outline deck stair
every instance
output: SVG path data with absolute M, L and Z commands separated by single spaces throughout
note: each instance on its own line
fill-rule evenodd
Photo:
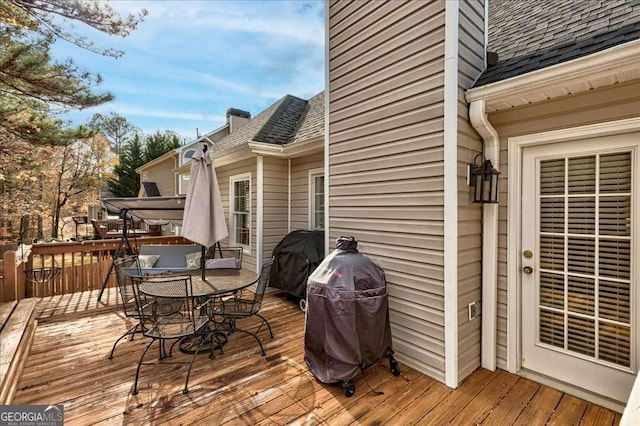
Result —
M 0 404 L 6 405 L 11 403 L 15 394 L 18 381 L 34 338 L 37 323 L 36 312 L 37 298 L 30 298 L 14 301 L 0 304 Z

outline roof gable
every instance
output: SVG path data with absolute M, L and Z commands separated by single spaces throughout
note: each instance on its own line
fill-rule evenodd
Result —
M 290 142 L 292 143 L 306 140 L 324 135 L 324 115 L 325 111 L 324 104 L 324 91 L 323 91 L 309 99 L 305 113 L 295 134 Z
M 288 143 L 295 133 L 301 118 L 307 107 L 307 101 L 290 95 L 287 95 L 256 134 L 252 140 L 259 142 L 281 144 Z
M 240 128 L 213 145 L 212 150 L 213 155 L 228 151 L 236 147 L 253 142 L 258 142 L 278 145 L 282 145 L 308 139 L 312 137 L 324 135 L 324 92 L 321 92 L 308 101 L 291 95 L 286 95 L 244 124 Z
M 489 4 L 489 23 L 488 50 L 498 52 L 499 60 L 496 65 L 488 67 L 475 84 L 476 87 L 513 77 L 591 54 L 627 42 L 640 39 L 640 2 L 631 0 L 567 1 L 531 0 L 527 1 L 491 0 Z

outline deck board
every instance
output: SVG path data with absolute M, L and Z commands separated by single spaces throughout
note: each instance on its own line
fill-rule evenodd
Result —
M 485 424 L 489 425 L 554 423 L 558 424 L 615 425 L 621 420 L 619 414 L 501 370 L 493 372 L 479 368 L 455 390 L 400 363 L 401 375 L 394 377 L 385 359 L 355 379 L 356 394 L 347 399 L 341 386 L 326 385 L 317 381 L 307 368 L 304 359 L 304 316 L 295 303 L 273 294 L 266 295 L 262 312 L 272 325 L 275 338 L 269 339 L 266 330 L 260 333 L 268 356 L 262 357 L 255 341 L 249 336 L 237 333 L 230 337 L 222 355 L 218 351 L 214 360 L 204 354 L 198 355 L 192 369 L 188 395 L 182 395 L 186 368 L 182 366 L 142 366 L 138 396 L 131 395 L 136 365 L 146 343 L 142 336 L 120 342 L 111 361 L 108 356 L 114 341 L 133 323 L 120 312 L 115 289 L 107 289 L 101 303 L 96 301 L 97 291 L 43 298 L 38 306 L 39 321 L 34 341 L 18 384 L 14 404 L 65 404 L 65 424 L 100 424 L 295 425 L 334 425 Z M 188 359 L 188 355 L 176 352 L 175 359 Z M 251 320 L 242 324 L 256 326 L 259 322 Z M 153 347 L 146 356 L 154 357 Z

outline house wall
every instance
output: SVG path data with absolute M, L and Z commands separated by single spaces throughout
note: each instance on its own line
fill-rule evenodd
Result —
M 263 171 L 264 175 L 263 188 L 264 197 L 263 206 L 263 242 L 262 246 L 263 254 L 263 261 L 266 261 L 272 257 L 272 252 L 274 248 L 287 233 L 288 223 L 287 217 L 288 213 L 288 187 L 289 183 L 288 172 L 288 160 L 279 158 L 269 157 L 263 157 Z
M 177 178 L 172 170 L 176 167 L 176 159 L 171 157 L 164 160 L 143 171 L 141 175 L 141 181 L 155 182 L 162 196 L 175 196 L 177 188 Z
M 457 186 L 458 190 L 458 381 L 460 382 L 480 366 L 481 346 L 481 317 L 468 321 L 468 303 L 481 300 L 482 224 L 482 216 L 481 205 L 473 203 L 472 191 L 467 184 L 467 167 L 482 150 L 482 141 L 469 122 L 468 107 L 463 94 L 469 88 L 484 69 L 484 32 L 485 6 L 483 1 L 459 2 L 459 13 L 458 112 Z
M 508 138 L 516 136 L 566 128 L 633 117 L 637 117 L 640 110 L 640 99 L 637 95 L 640 91 L 640 82 L 631 82 L 603 89 L 594 90 L 580 94 L 572 95 L 526 107 L 515 108 L 490 114 L 489 119 L 500 136 L 500 185 L 498 276 L 498 296 L 497 347 L 498 367 L 507 368 L 507 321 L 508 303 L 507 287 L 508 219 Z
M 329 192 L 328 196 L 330 241 L 341 235 L 354 235 L 359 243 L 359 249 L 385 269 L 390 293 L 390 313 L 394 350 L 401 361 L 444 382 L 444 171 L 443 156 L 444 14 L 445 2 L 385 2 L 331 1 L 328 10 L 329 63 Z
M 230 177 L 237 175 L 250 172 L 251 176 L 251 244 L 252 246 L 250 252 L 244 251 L 243 256 L 242 268 L 256 271 L 256 250 L 257 238 L 256 233 L 257 195 L 256 191 L 257 179 L 257 170 L 255 158 L 240 161 L 227 166 L 219 167 L 215 168 L 222 200 L 224 208 L 227 226 L 231 235 L 231 229 L 229 228 L 230 210 L 229 200 L 230 190 Z M 222 246 L 230 246 L 230 238 L 228 237 L 221 242 Z
M 324 164 L 324 154 L 322 152 L 311 155 L 292 159 L 291 164 L 291 231 L 296 230 L 309 230 L 309 170 L 316 169 L 322 169 Z

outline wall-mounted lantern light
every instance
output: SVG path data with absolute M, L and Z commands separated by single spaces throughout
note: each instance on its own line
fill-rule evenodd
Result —
M 469 165 L 468 177 L 469 185 L 474 187 L 474 192 L 473 203 L 498 203 L 498 176 L 500 172 L 494 168 L 490 160 L 485 160 L 481 153 L 474 157 L 473 164 Z

